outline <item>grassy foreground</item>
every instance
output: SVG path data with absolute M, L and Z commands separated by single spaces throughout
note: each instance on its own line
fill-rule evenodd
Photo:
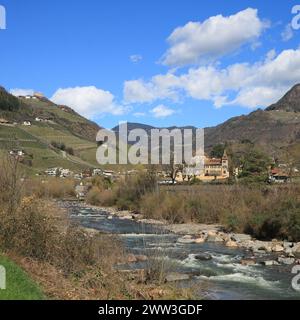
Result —
M 30 278 L 25 272 L 14 263 L 7 258 L 0 255 L 0 264 L 6 268 L 6 290 L 0 290 L 0 300 L 41 300 L 45 298 L 41 290 Z

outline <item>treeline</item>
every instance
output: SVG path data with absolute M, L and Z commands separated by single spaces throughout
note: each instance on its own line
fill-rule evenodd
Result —
M 71 147 L 67 147 L 64 143 L 60 142 L 52 141 L 51 144 L 51 146 L 62 151 L 64 151 L 71 155 L 74 155 L 74 149 Z
M 131 210 L 142 213 L 145 218 L 163 220 L 173 223 L 213 223 L 222 224 L 228 231 L 248 233 L 259 239 L 270 240 L 274 238 L 300 241 L 300 185 L 296 184 L 278 185 L 276 186 L 256 183 L 227 185 L 198 185 L 167 187 L 158 187 L 154 174 L 142 172 L 137 175 L 128 177 L 112 186 L 104 182 L 102 178 L 98 177 L 93 180 L 93 187 L 87 196 L 87 202 L 94 205 L 107 206 L 115 206 L 120 209 Z
M 7 92 L 4 88 L 0 87 L 0 110 L 9 111 L 14 111 L 19 109 L 20 105 L 20 101 L 15 97 Z

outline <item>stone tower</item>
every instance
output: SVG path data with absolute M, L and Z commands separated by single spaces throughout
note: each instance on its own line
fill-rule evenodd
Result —
M 222 176 L 225 177 L 229 177 L 229 168 L 228 157 L 226 151 L 226 150 L 225 148 L 222 158 Z

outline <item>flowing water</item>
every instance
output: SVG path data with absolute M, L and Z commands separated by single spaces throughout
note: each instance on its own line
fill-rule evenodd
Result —
M 62 206 L 68 209 L 73 220 L 85 227 L 95 229 L 103 232 L 114 233 L 120 236 L 129 252 L 136 254 L 152 255 L 158 258 L 162 257 L 167 260 L 173 271 L 191 275 L 192 280 L 182 285 L 198 285 L 202 286 L 201 296 L 205 289 L 206 297 L 212 299 L 300 299 L 300 292 L 293 289 L 291 283 L 293 276 L 291 272 L 291 266 L 263 266 L 259 264 L 250 266 L 244 266 L 239 263 L 241 259 L 249 257 L 249 253 L 241 249 L 228 248 L 223 245 L 213 243 L 191 244 L 181 244 L 177 242 L 179 235 L 168 233 L 156 226 L 148 224 L 143 224 L 130 220 L 126 220 L 113 216 L 108 212 L 95 208 L 84 207 L 79 202 L 63 202 Z M 195 259 L 195 255 L 203 252 L 211 254 L 212 259 L 208 261 L 202 261 Z M 142 263 L 138 263 L 133 266 L 138 269 L 145 267 Z

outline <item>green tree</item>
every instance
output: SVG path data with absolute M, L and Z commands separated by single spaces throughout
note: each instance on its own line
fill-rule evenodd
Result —
M 269 166 L 270 166 L 271 162 L 268 156 L 261 151 L 253 148 L 252 148 L 246 152 L 242 157 L 241 161 L 242 171 L 239 177 L 242 178 L 251 177 L 255 177 L 263 180 L 267 178 Z
M 211 157 L 214 158 L 222 158 L 223 154 L 224 154 L 225 146 L 224 144 L 218 144 L 214 146 L 210 154 Z

